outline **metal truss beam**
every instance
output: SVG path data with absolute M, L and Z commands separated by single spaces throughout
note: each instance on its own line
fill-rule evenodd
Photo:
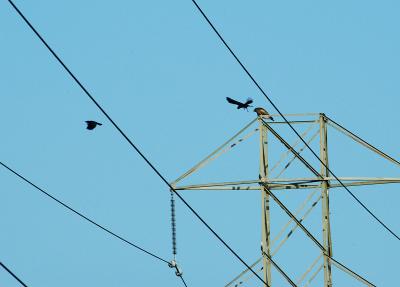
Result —
M 175 190 L 259 190 L 259 184 L 266 183 L 271 190 L 290 189 L 308 189 L 319 188 L 321 187 L 320 183 L 325 181 L 329 183 L 329 188 L 344 187 L 336 181 L 334 177 L 324 177 L 323 179 L 315 178 L 294 178 L 290 179 L 272 178 L 264 182 L 260 180 L 249 180 L 229 182 L 219 182 L 200 184 L 181 186 L 176 186 Z M 369 177 L 338 177 L 343 182 L 345 186 L 355 186 L 372 185 L 387 184 L 400 183 L 400 178 L 391 178 Z M 317 184 L 310 184 L 312 183 L 319 183 Z
M 289 144 L 272 126 L 277 128 L 287 123 L 280 120 L 279 115 L 271 115 L 278 120 L 271 122 L 264 117 L 258 117 L 250 122 L 227 141 L 194 166 L 170 184 L 177 190 L 186 190 L 253 191 L 261 191 L 262 209 L 262 242 L 263 248 L 262 257 L 252 264 L 251 269 L 263 261 L 263 266 L 256 272 L 263 272 L 265 281 L 271 286 L 271 265 L 282 274 L 291 286 L 297 286 L 274 261 L 273 257 L 296 229 L 301 229 L 317 246 L 321 251 L 322 255 L 318 257 L 297 281 L 298 286 L 315 268 L 323 255 L 323 262 L 309 278 L 304 286 L 308 286 L 322 269 L 324 269 L 325 287 L 332 287 L 331 264 L 342 270 L 368 286 L 376 286 L 341 263 L 332 258 L 329 217 L 329 191 L 335 188 L 342 188 L 340 181 L 346 186 L 353 186 L 376 185 L 400 183 L 400 177 L 341 177 L 337 179 L 329 175 L 328 170 L 321 168 L 316 168 L 312 165 L 300 154 L 305 150 L 305 145 L 297 150 L 293 148 L 300 143 Z M 183 185 L 180 182 L 222 155 L 228 152 L 258 132 L 260 132 L 260 166 L 259 179 L 249 180 L 218 182 Z M 308 129 L 303 132 L 301 138 L 306 138 L 309 145 L 319 134 L 320 142 L 320 155 L 325 164 L 328 165 L 327 140 L 327 126 L 332 127 L 382 157 L 399 166 L 400 162 L 381 151 L 335 122 L 324 114 L 310 113 L 306 114 L 288 114 L 287 117 L 307 117 L 309 118 L 289 120 L 291 124 L 303 125 L 309 125 Z M 294 215 L 274 194 L 275 190 L 292 190 L 295 189 L 313 189 L 312 195 L 320 188 L 322 192 L 318 198 L 299 220 L 297 218 L 299 210 Z M 269 198 L 276 202 L 290 217 L 289 224 L 295 221 L 295 225 L 271 252 L 270 249 L 277 239 L 281 237 L 288 225 L 270 242 L 269 235 L 270 231 Z M 323 211 L 322 216 L 323 235 L 321 243 L 301 224 L 321 198 Z M 269 137 L 279 140 L 287 149 L 270 170 L 268 166 L 267 132 Z M 281 178 L 282 173 L 286 171 L 296 158 L 312 173 L 312 176 L 295 178 Z M 243 280 L 238 283 L 238 280 L 246 274 L 248 270 L 245 270 L 229 283 L 225 287 L 233 285 L 237 286 L 243 284 Z M 285 161 L 286 164 L 275 178 L 270 177 L 272 171 Z M 310 139 L 308 134 L 316 124 L 319 124 L 319 128 Z M 260 127 L 251 127 L 258 119 Z M 254 275 L 250 273 L 246 281 Z

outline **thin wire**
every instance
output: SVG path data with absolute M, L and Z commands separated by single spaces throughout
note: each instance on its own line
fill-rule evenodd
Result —
M 222 42 L 241 67 L 264 96 L 267 100 L 284 120 L 287 124 L 293 131 L 301 140 L 307 147 L 311 152 L 319 161 L 333 176 L 358 203 L 379 223 L 388 231 L 395 237 L 400 241 L 400 237 L 385 224 L 375 215 L 374 215 L 370 209 L 365 206 L 344 184 L 328 167 L 313 150 L 300 135 L 274 103 L 262 88 L 240 60 L 236 55 L 217 30 L 208 18 L 200 7 L 195 0 L 191 0 L 205 19 Z
M 187 287 L 187 285 L 182 275 L 180 276 L 178 277 L 180 277 L 182 282 L 183 282 L 184 286 Z
M 324 165 L 327 169 L 336 179 L 361 206 L 374 218 L 384 227 L 391 233 L 400 241 L 400 237 L 396 234 L 384 223 L 376 216 L 372 213 L 372 211 L 355 196 L 339 179 L 325 164 Z M 323 176 L 314 169 L 312 167 L 305 159 L 301 156 L 289 145 L 272 129 L 268 123 L 267 123 L 263 121 L 263 122 L 272 133 L 279 139 L 290 149 L 291 149 L 294 154 L 318 177 L 322 178 L 323 180 Z M 310 150 L 314 153 L 312 149 L 309 147 Z M 320 158 L 317 155 L 318 159 Z
M 271 191 L 264 182 L 263 184 L 264 188 L 266 191 L 275 201 L 296 223 L 306 234 L 309 238 L 313 240 L 316 245 L 318 246 L 325 256 L 334 261 L 334 262 L 338 262 L 338 261 L 332 258 L 330 254 L 328 254 L 326 249 L 319 242 L 305 227 L 290 211 Z M 351 273 L 355 274 L 363 280 L 368 281 L 341 263 L 339 263 L 342 267 Z
M 29 287 L 20 279 L 9 269 L 1 262 L 0 261 L 0 265 L 13 277 L 23 286 L 25 287 Z
M 112 124 L 119 132 L 125 139 L 151 168 L 162 180 L 178 197 L 189 209 L 209 230 L 237 259 L 243 263 L 246 267 L 250 269 L 253 274 L 268 287 L 270 286 L 236 253 L 206 222 L 185 200 L 171 185 L 157 169 L 136 146 L 129 138 L 113 120 L 108 114 L 100 105 L 83 85 L 77 78 L 63 62 L 26 18 L 22 13 L 15 5 L 11 0 L 8 1 L 19 15 L 24 21 L 31 29 L 66 71 L 74 80 L 84 92 L 99 109 L 103 114 Z
M 153 253 L 148 251 L 117 234 L 97 223 L 91 219 L 76 210 L 63 202 L 33 183 L 17 172 L 2 162 L 0 162 L 0 166 L 1 165 L 30 185 L 48 197 L 55 201 L 59 204 L 71 211 L 80 217 L 113 236 L 135 248 L 155 258 L 168 264 L 169 262 L 166 260 L 158 256 Z

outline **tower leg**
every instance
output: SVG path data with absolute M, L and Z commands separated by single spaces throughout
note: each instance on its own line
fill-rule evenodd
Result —
M 332 287 L 331 263 L 328 256 L 332 256 L 332 247 L 330 225 L 329 202 L 329 181 L 322 181 L 321 185 L 322 199 L 322 207 L 323 245 L 326 251 L 326 253 L 323 258 L 324 258 L 324 287 Z M 320 157 L 323 163 L 328 167 L 328 158 L 327 135 L 327 130 L 325 117 L 321 114 L 319 119 L 320 125 Z M 328 171 L 326 167 L 321 163 L 321 174 L 324 178 L 328 176 Z
M 266 253 L 269 257 L 271 256 L 270 249 L 270 208 L 269 203 L 270 201 L 269 194 L 266 192 L 265 187 L 261 186 L 261 225 L 262 235 L 261 246 L 262 254 Z M 260 135 L 260 178 L 262 181 L 266 181 L 268 176 L 268 151 L 267 130 L 259 119 Z M 263 278 L 265 282 L 267 282 L 268 286 L 271 286 L 271 263 L 267 256 L 263 256 Z

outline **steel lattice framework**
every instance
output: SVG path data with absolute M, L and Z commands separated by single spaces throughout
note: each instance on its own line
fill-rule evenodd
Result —
M 291 145 L 277 132 L 274 126 L 287 123 L 283 121 L 271 121 L 261 116 L 253 120 L 237 133 L 205 158 L 170 184 L 177 190 L 259 190 L 261 195 L 261 257 L 250 266 L 254 271 L 263 273 L 263 280 L 269 284 L 263 286 L 274 286 L 272 279 L 271 271 L 273 267 L 293 286 L 309 286 L 319 272 L 323 269 L 324 287 L 332 286 L 331 264 L 368 286 L 376 286 L 332 257 L 332 245 L 330 225 L 329 198 L 329 190 L 343 186 L 335 177 L 330 176 L 328 169 L 328 126 L 333 128 L 375 153 L 399 166 L 398 162 L 336 123 L 323 114 L 308 114 L 288 114 L 284 116 L 296 119 L 288 122 L 294 125 L 310 125 L 301 135 L 308 144 L 319 138 L 320 158 L 324 164 L 320 164 L 319 172 L 300 155 L 307 146 L 298 147 L 300 140 Z M 203 183 L 191 185 L 179 185 L 180 182 L 247 139 L 258 134 L 259 136 L 259 174 L 258 179 L 224 182 Z M 273 257 L 297 228 L 302 230 L 321 252 L 299 278 L 293 280 L 274 262 Z M 293 213 L 274 194 L 275 190 L 292 190 L 295 189 L 308 189 L 312 191 Z M 358 186 L 400 183 L 400 178 L 378 177 L 339 177 L 338 179 L 347 186 Z M 321 219 L 322 243 L 313 236 L 302 223 L 305 219 L 316 206 L 321 201 L 322 210 Z M 272 199 L 290 218 L 274 238 L 270 239 L 271 229 L 270 203 Z M 298 178 L 282 178 L 281 176 L 291 165 L 296 159 L 315 176 Z M 269 142 L 272 138 L 276 139 L 287 149 L 273 166 L 269 167 Z M 242 272 L 225 286 L 239 286 L 246 283 L 254 275 L 248 273 L 249 269 Z M 283 169 L 274 177 L 270 177 L 271 172 L 286 160 L 287 162 Z M 284 232 L 294 223 L 295 224 L 284 237 Z M 317 130 L 310 136 L 309 135 L 313 128 Z M 279 119 L 279 114 L 273 116 Z

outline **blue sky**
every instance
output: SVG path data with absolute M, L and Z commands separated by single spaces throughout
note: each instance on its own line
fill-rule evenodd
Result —
M 15 2 L 69 67 L 126 133 L 171 182 L 254 118 L 254 113 L 235 110 L 224 101 L 226 96 L 241 99 L 252 97 L 256 105 L 274 111 L 220 42 L 190 1 L 49 1 Z M 18 16 L 6 0 L 0 3 L 0 126 L 2 134 L 0 159 L 49 192 L 95 220 L 143 247 L 167 259 L 171 259 L 169 190 L 126 142 L 65 72 Z M 394 157 L 400 159 L 398 128 L 400 41 L 398 35 L 400 3 L 385 1 L 278 1 L 199 1 L 200 5 L 271 98 L 284 113 L 323 112 Z M 4 169 L 0 173 L 0 241 L 1 259 L 31 286 L 179 286 L 180 282 L 168 267 L 102 232 L 54 203 Z M 334 256 L 379 286 L 395 286 L 400 244 L 361 209 L 343 189 L 331 191 L 332 232 Z M 259 193 L 193 191 L 181 193 L 248 263 L 259 258 L 260 224 Z M 189 286 L 222 286 L 243 269 L 242 265 L 215 239 L 183 205 L 177 202 L 178 258 Z M 330 141 L 330 165 L 338 176 L 398 176 L 398 169 L 333 132 Z M 400 233 L 397 203 L 400 199 L 397 185 L 350 189 L 396 232 Z M 249 145 L 238 151 L 243 157 L 228 154 L 200 179 L 236 178 L 243 173 L 258 173 L 257 143 L 249 141 Z M 278 259 L 283 268 L 295 277 L 308 265 L 313 253 L 312 244 L 299 235 L 298 241 L 293 241 L 293 253 L 284 253 Z M 334 269 L 334 281 L 341 285 L 358 286 L 356 281 Z M 85 130 L 84 121 L 88 119 L 95 119 L 105 124 L 92 132 Z M 19 286 L 7 273 L 0 271 L 0 286 Z M 279 193 L 290 204 L 303 196 Z M 276 208 L 273 215 L 278 226 L 285 218 Z M 319 210 L 308 224 L 318 226 Z M 292 142 L 295 136 L 286 133 Z

